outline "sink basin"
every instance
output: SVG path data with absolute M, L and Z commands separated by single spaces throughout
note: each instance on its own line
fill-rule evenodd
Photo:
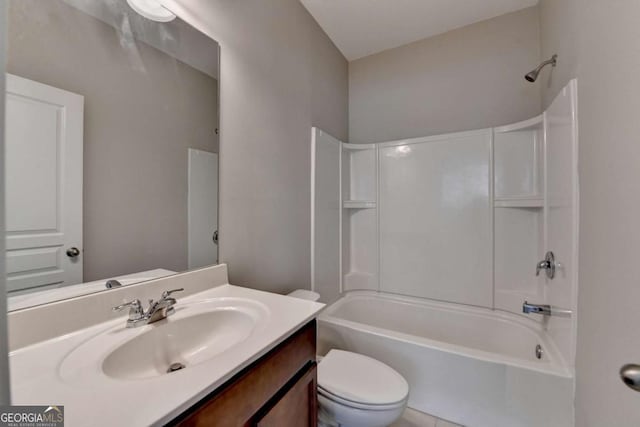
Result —
M 154 327 L 119 347 L 106 357 L 102 366 L 104 373 L 110 377 L 126 379 L 138 379 L 164 375 L 169 372 L 172 365 L 177 370 L 200 363 L 225 351 L 248 338 L 255 325 L 255 319 L 243 311 L 232 309 L 220 309 L 209 312 L 194 315 Z
M 218 298 L 190 304 L 177 305 L 175 314 L 164 320 L 137 328 L 124 328 L 124 320 L 117 326 L 101 332 L 72 351 L 63 361 L 60 367 L 60 377 L 72 382 L 85 375 L 98 372 L 115 380 L 141 380 L 174 375 L 178 371 L 196 366 L 229 352 L 255 334 L 268 315 L 268 310 L 263 304 L 250 300 L 238 298 Z M 87 365 L 90 360 L 95 361 L 93 366 Z

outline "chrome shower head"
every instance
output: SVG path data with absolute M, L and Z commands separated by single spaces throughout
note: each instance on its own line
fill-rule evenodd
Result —
M 537 79 L 540 72 L 545 66 L 550 64 L 551 65 L 555 67 L 557 63 L 557 55 L 555 54 L 548 60 L 543 62 L 534 70 L 533 70 L 525 75 L 525 79 L 530 82 L 535 82 Z
M 538 76 L 539 72 L 537 69 L 530 72 L 525 75 L 525 79 L 530 82 L 535 82 Z

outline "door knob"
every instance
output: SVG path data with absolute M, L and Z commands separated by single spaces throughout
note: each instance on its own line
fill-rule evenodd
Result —
M 627 386 L 636 391 L 640 391 L 640 365 L 634 364 L 625 364 L 620 370 L 620 376 L 622 380 Z
M 72 247 L 68 249 L 67 248 L 66 255 L 70 258 L 75 258 L 79 256 L 80 254 L 80 250 L 76 247 Z
M 219 240 L 218 231 L 219 230 L 215 230 L 213 233 L 212 238 L 213 243 L 217 245 Z

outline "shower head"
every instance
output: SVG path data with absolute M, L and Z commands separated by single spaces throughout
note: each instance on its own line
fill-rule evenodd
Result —
M 539 69 L 537 69 L 530 72 L 525 75 L 525 79 L 530 82 L 535 82 L 537 78 L 539 73 Z
M 545 66 L 550 64 L 555 67 L 557 62 L 557 55 L 555 54 L 548 60 L 543 62 L 534 70 L 533 70 L 525 75 L 525 79 L 530 82 L 535 82 L 540 72 Z

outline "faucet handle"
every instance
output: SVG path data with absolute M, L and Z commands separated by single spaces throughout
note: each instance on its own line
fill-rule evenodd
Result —
M 557 265 L 555 260 L 555 256 L 553 252 L 549 251 L 545 255 L 545 259 L 541 261 L 536 264 L 536 276 L 539 276 L 540 272 L 542 269 L 546 270 L 546 275 L 548 279 L 553 279 L 555 275 Z
M 131 301 L 112 308 L 114 312 L 120 311 L 128 307 L 130 308 L 129 315 L 129 319 L 135 319 L 144 316 L 144 311 L 142 307 L 141 303 L 139 299 L 135 299 Z
M 111 309 L 115 312 L 120 311 L 128 307 L 132 307 L 130 308 L 134 310 L 142 307 L 139 299 L 135 299 L 131 301 L 114 307 Z
M 184 288 L 178 288 L 176 289 L 165 291 L 162 293 L 162 299 L 168 298 L 170 295 L 176 292 L 179 292 L 184 291 Z
M 545 260 L 541 261 L 536 265 L 536 276 L 539 276 L 541 270 L 549 268 L 549 265 L 547 261 Z

